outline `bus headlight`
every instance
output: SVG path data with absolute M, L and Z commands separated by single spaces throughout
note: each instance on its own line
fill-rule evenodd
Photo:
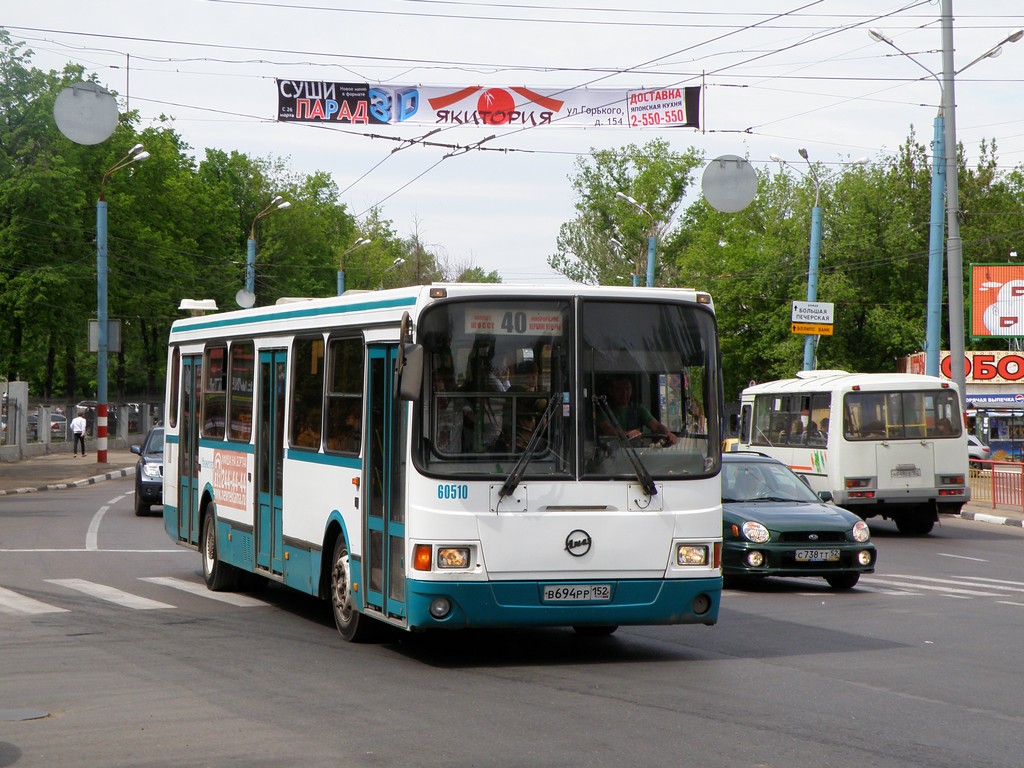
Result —
M 854 540 L 861 543 L 867 542 L 870 538 L 870 533 L 869 528 L 865 521 L 859 520 L 853 527 L 852 532 Z
M 463 569 L 470 567 L 470 551 L 468 547 L 439 547 L 437 551 L 437 564 L 440 569 Z
M 770 534 L 767 528 L 761 523 L 753 521 L 745 521 L 742 526 L 743 535 L 750 541 L 757 543 L 763 543 L 769 541 Z
M 677 564 L 681 566 L 707 566 L 709 563 L 709 549 L 707 545 L 677 544 Z

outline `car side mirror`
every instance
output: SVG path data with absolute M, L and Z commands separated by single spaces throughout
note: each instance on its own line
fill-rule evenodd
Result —
M 818 491 L 818 497 L 824 502 L 833 502 L 833 495 L 831 491 L 826 490 Z
M 141 446 L 137 445 L 131 445 L 130 448 L 130 452 L 134 454 L 141 455 Z

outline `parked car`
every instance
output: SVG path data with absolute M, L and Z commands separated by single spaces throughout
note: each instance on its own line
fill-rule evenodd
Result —
M 771 576 L 824 578 L 832 589 L 850 589 L 856 585 L 862 573 L 873 573 L 877 554 L 867 524 L 858 516 L 831 503 L 831 493 L 825 490 L 817 496 L 805 481 L 781 462 L 762 454 L 750 452 L 732 452 L 722 456 L 723 552 L 722 562 L 723 574 L 727 579 Z
M 973 466 L 982 466 L 978 462 L 991 460 L 992 451 L 990 447 L 986 445 L 976 435 L 968 435 L 968 449 L 969 463 Z
M 155 426 L 146 435 L 141 445 L 132 445 L 130 450 L 139 456 L 136 466 L 134 506 L 136 516 L 143 516 L 149 514 L 152 505 L 162 505 L 163 462 L 164 454 L 164 428 Z
M 60 413 L 52 412 L 50 415 L 50 441 L 54 442 L 66 440 L 68 435 L 68 426 L 66 417 Z M 37 430 L 38 424 L 38 413 L 29 413 L 26 418 L 26 422 L 27 440 L 34 441 L 39 439 Z

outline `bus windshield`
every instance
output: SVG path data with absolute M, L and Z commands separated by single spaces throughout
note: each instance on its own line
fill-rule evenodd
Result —
M 717 351 L 713 314 L 699 307 L 646 301 L 483 300 L 441 303 L 422 313 L 417 334 L 425 353 L 425 393 L 419 413 L 420 465 L 430 474 L 458 476 L 489 475 L 504 479 L 518 464 L 525 477 L 600 477 L 631 478 L 648 473 L 654 477 L 705 476 L 717 471 L 718 424 L 705 416 L 717 412 Z

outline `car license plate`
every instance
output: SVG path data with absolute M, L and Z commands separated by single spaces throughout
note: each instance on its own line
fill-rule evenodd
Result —
M 611 597 L 611 584 L 606 584 L 562 585 L 544 585 L 542 593 L 544 602 L 564 602 L 587 601 L 594 602 L 609 601 Z
M 796 556 L 795 558 L 797 562 L 818 562 L 837 561 L 841 558 L 839 549 L 801 549 L 796 551 Z

